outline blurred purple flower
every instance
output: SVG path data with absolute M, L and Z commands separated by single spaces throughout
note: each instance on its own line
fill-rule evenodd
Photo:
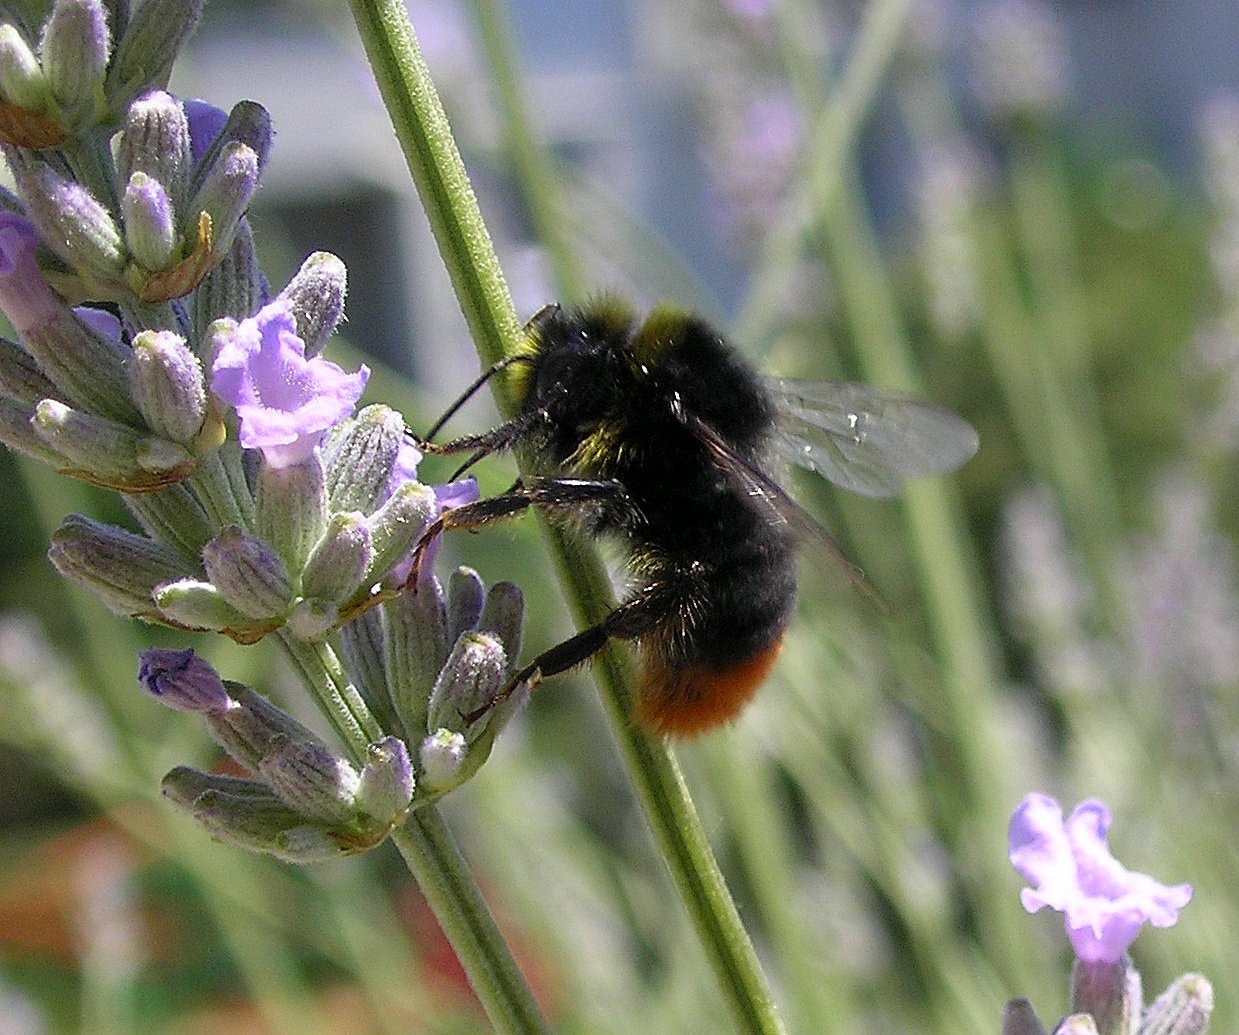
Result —
M 64 304 L 47 283 L 34 260 L 39 237 L 32 224 L 25 218 L 10 211 L 0 211 L 0 306 L 18 333 L 23 337 L 51 322 L 64 308 Z
M 284 468 L 307 460 L 327 430 L 352 413 L 369 377 L 366 365 L 350 375 L 337 365 L 319 357 L 305 359 L 305 344 L 296 334 L 295 320 L 286 301 L 277 298 L 250 318 L 238 323 L 224 337 L 212 365 L 212 392 L 235 409 L 241 422 L 240 443 L 245 448 L 261 448 L 265 462 L 275 468 Z
M 1009 857 L 1014 868 L 1034 886 L 1021 891 L 1022 905 L 1032 914 L 1046 905 L 1064 913 L 1068 937 L 1078 958 L 1085 962 L 1118 962 L 1146 922 L 1165 928 L 1176 923 L 1178 912 L 1191 898 L 1191 885 L 1164 886 L 1146 874 L 1127 871 L 1111 854 L 1105 838 L 1111 819 L 1108 808 L 1100 801 L 1092 798 L 1079 804 L 1065 822 L 1059 804 L 1047 795 L 1035 793 L 1027 796 L 1014 812 L 1009 829 Z

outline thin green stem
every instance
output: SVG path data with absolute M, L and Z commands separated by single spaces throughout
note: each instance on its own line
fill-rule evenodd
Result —
M 521 83 L 513 32 L 499 0 L 472 0 L 471 7 L 499 101 L 505 153 L 519 184 L 520 193 L 528 209 L 535 236 L 547 252 L 561 302 L 580 301 L 585 290 L 582 265 L 571 247 L 564 210 L 565 184 L 544 142 L 535 131 Z
M 277 638 L 305 684 L 311 691 L 321 712 L 327 717 L 339 737 L 353 752 L 355 759 L 364 760 L 367 746 L 381 738 L 383 731 L 356 689 L 349 681 L 338 658 L 327 644 L 306 644 L 282 630 Z
M 198 466 L 192 477 L 192 482 L 213 526 L 219 529 L 235 524 L 245 526 L 242 508 L 237 498 L 234 485 L 229 478 L 219 451 L 212 451 L 200 458 Z
M 416 39 L 404 4 L 393 0 L 350 0 L 350 7 L 381 92 L 473 340 L 487 365 L 515 351 L 520 339 L 520 326 L 495 252 L 446 117 Z M 500 399 L 510 412 L 511 399 Z
M 947 484 L 938 479 L 911 484 L 902 499 L 913 556 L 943 675 L 944 703 L 957 755 L 965 824 L 983 822 L 1004 814 L 1012 792 L 994 769 L 993 760 L 1003 757 L 1003 747 L 992 738 L 996 729 L 994 690 L 999 681 L 993 663 L 994 649 L 982 617 L 984 610 L 973 573 L 978 567 Z M 856 342 L 857 355 L 865 378 L 893 387 L 916 390 L 918 378 L 893 293 L 885 274 L 875 232 L 861 204 L 855 177 L 851 176 L 823 228 Z M 995 899 L 1001 884 L 999 863 L 993 862 L 981 867 L 976 883 L 976 898 L 998 909 Z M 982 835 L 964 829 L 959 836 L 965 840 Z
M 416 810 L 391 836 L 436 916 L 496 1032 L 517 1034 L 550 1032 L 514 960 L 449 831 L 434 806 Z
M 492 362 L 513 350 L 518 336 L 514 313 L 474 196 L 401 3 L 353 0 L 351 4 L 364 43 L 461 304 L 484 362 Z M 613 651 L 605 651 L 596 670 L 602 695 L 650 824 L 689 913 L 720 980 L 739 1031 L 772 1034 L 783 1030 L 759 961 L 728 892 L 673 756 L 664 745 L 654 742 L 629 722 L 633 693 Z M 593 625 L 613 607 L 610 584 L 595 552 L 549 530 L 550 542 L 579 622 Z M 513 400 L 500 397 L 500 407 L 511 413 Z
M 804 242 L 809 239 L 843 184 L 853 146 L 897 48 L 912 6 L 912 0 L 879 0 L 867 6 L 850 55 L 828 107 L 821 114 L 807 144 L 805 175 L 787 200 L 764 245 L 744 309 L 736 324 L 737 340 L 759 342 L 781 310 L 781 300 L 801 258 Z

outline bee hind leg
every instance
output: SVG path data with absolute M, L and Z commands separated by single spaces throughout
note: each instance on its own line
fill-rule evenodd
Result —
M 655 630 L 674 603 L 667 594 L 656 590 L 646 592 L 619 606 L 600 622 L 539 654 L 521 669 L 512 675 L 502 689 L 484 705 L 463 717 L 471 725 L 527 683 L 537 684 L 541 679 L 562 673 L 591 659 L 611 640 L 635 640 Z

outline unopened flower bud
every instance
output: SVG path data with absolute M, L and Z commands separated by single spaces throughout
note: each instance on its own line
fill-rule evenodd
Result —
M 487 716 L 470 725 L 466 725 L 464 717 L 490 704 L 504 684 L 507 660 L 503 645 L 492 634 L 469 632 L 460 637 L 432 689 L 428 705 L 428 729 L 436 730 L 442 728 L 460 732 L 471 742 L 484 730 Z
M 95 123 L 106 111 L 103 87 L 111 46 L 107 14 L 102 0 L 55 0 L 44 29 L 40 51 L 48 81 L 66 124 L 79 129 Z
M 287 804 L 305 817 L 329 824 L 344 824 L 355 815 L 354 801 L 360 778 L 356 769 L 346 760 L 319 743 L 278 738 L 260 762 L 259 771 L 274 792 Z
M 0 394 L 33 407 L 40 399 L 58 397 L 57 388 L 42 372 L 35 361 L 21 345 L 6 338 L 0 336 Z
M 139 170 L 130 177 L 121 201 L 126 243 L 134 259 L 144 271 L 160 271 L 170 266 L 178 257 L 177 252 L 178 238 L 175 213 L 171 201 L 161 183 Z
M 1140 1035 L 1203 1035 L 1207 1029 L 1214 1005 L 1212 984 L 1200 974 L 1188 973 L 1175 980 L 1149 1007 L 1141 1020 Z
M 213 234 L 212 255 L 222 256 L 230 246 L 238 223 L 248 208 L 259 182 L 258 156 L 248 145 L 235 141 L 229 143 L 220 153 L 217 160 L 204 177 L 198 190 L 186 205 L 186 217 L 196 220 L 199 213 L 204 212 L 210 217 Z
M 297 333 L 305 343 L 305 354 L 308 358 L 320 354 L 328 339 L 342 319 L 347 281 L 347 271 L 343 262 L 331 253 L 320 251 L 310 255 L 279 295 L 288 301 L 297 326 Z
M 313 453 L 299 463 L 278 467 L 265 464 L 260 468 L 256 504 L 256 529 L 260 537 L 277 551 L 291 571 L 300 571 L 314 545 L 321 537 L 327 522 L 327 497 L 322 463 L 317 453 Z
M 224 685 L 236 706 L 223 713 L 204 714 L 205 725 L 213 738 L 238 764 L 255 773 L 259 772 L 264 758 L 273 753 L 278 746 L 288 741 L 307 744 L 321 744 L 320 739 L 307 728 L 264 697 L 243 684 L 227 680 Z
M 120 614 L 151 617 L 154 612 L 152 593 L 155 587 L 184 576 L 187 566 L 186 560 L 174 551 L 145 537 L 77 515 L 68 515 L 52 538 L 49 558 L 58 571 L 68 579 L 95 592 L 109 609 Z
M 194 458 L 183 446 L 136 430 L 125 425 L 74 409 L 54 400 L 43 400 L 35 407 L 33 425 L 37 434 L 66 458 L 63 469 L 93 483 L 132 492 L 149 491 L 175 482 L 186 476 L 195 466 Z
M 419 755 L 423 787 L 433 791 L 446 791 L 457 785 L 468 750 L 465 738 L 460 732 L 440 728 L 422 741 Z
M 1030 1002 L 1023 998 L 1017 998 L 1009 1001 L 1006 1005 L 1003 1018 L 1002 1035 L 1046 1035 L 1046 1032 Z
M 58 451 L 47 445 L 35 431 L 32 424 L 34 408 L 0 393 L 0 441 L 8 447 L 56 468 L 63 466 L 65 458 Z
M 50 88 L 40 62 L 22 34 L 13 24 L 0 24 L 0 95 L 6 103 L 37 111 L 47 111 L 51 96 Z
M 269 113 L 260 105 L 252 101 L 240 101 L 232 108 L 222 126 L 215 132 L 197 161 L 191 178 L 190 193 L 196 193 L 215 167 L 222 152 L 234 143 L 241 143 L 250 148 L 257 157 L 259 175 L 265 167 L 270 151 L 273 134 Z M 215 131 L 215 120 L 210 118 L 199 121 L 191 111 L 191 129 L 195 155 L 200 150 L 201 142 L 196 126 L 208 126 Z
M 136 419 L 137 413 L 131 401 L 124 367 L 127 350 L 118 339 L 99 334 L 84 324 L 47 283 L 36 262 L 38 234 L 29 220 L 8 211 L 0 211 L 0 304 L 40 371 L 56 386 L 56 392 L 47 395 L 126 423 Z
M 359 512 L 333 515 L 326 531 L 311 553 L 305 565 L 302 577 L 302 593 L 308 597 L 316 597 L 339 602 L 348 598 L 359 588 L 373 558 L 370 530 Z
M 436 500 L 433 490 L 426 486 L 411 482 L 400 487 L 384 505 L 369 518 L 367 523 L 371 533 L 374 555 L 367 577 L 377 581 L 408 554 L 416 544 L 421 534 L 429 524 L 436 510 Z
M 250 850 L 273 855 L 285 861 L 302 864 L 336 858 L 355 850 L 334 836 L 326 826 L 309 822 L 258 781 L 201 773 L 182 766 L 167 773 L 162 784 L 163 794 L 191 815 L 221 841 Z
M 233 704 L 216 670 L 190 648 L 183 650 L 152 648 L 140 653 L 139 683 L 150 693 L 167 706 L 181 711 L 203 713 L 227 711 Z
M 433 574 L 418 586 L 417 592 L 405 592 L 381 605 L 383 636 L 385 683 L 395 711 L 403 727 L 412 740 L 430 728 L 427 723 L 427 706 L 430 692 L 450 653 L 451 644 L 447 637 L 447 611 L 446 598 L 439 580 Z
M 487 594 L 485 605 L 477 626 L 479 631 L 492 633 L 504 645 L 508 658 L 509 671 L 514 668 L 520 653 L 523 619 L 523 594 L 520 588 L 511 582 L 502 581 L 493 585 Z
M 190 130 L 185 110 L 176 98 L 161 90 L 152 90 L 136 99 L 127 109 L 123 131 L 118 142 L 116 163 L 119 183 L 130 183 L 135 173 L 140 173 L 159 184 L 175 212 L 182 211 L 190 170 Z
M 251 619 L 234 607 L 212 583 L 190 578 L 183 578 L 164 582 L 156 586 L 151 595 L 159 614 L 171 622 L 188 629 L 216 631 L 245 629 L 253 624 Z
M 18 174 L 19 189 L 28 206 L 28 215 L 39 229 L 42 240 L 67 262 L 86 276 L 111 281 L 117 281 L 123 272 L 127 256 L 121 232 L 108 210 L 83 185 L 64 177 L 42 162 L 34 162 Z
M 367 751 L 367 760 L 362 770 L 355 798 L 355 807 L 380 823 L 387 825 L 397 823 L 411 802 L 414 790 L 413 770 L 406 745 L 397 737 L 390 736 L 369 745 Z
M 333 601 L 312 597 L 304 597 L 296 602 L 285 619 L 284 626 L 298 640 L 309 643 L 324 641 L 341 621 L 339 609 Z
M 259 619 L 282 615 L 292 603 L 293 590 L 286 565 L 276 552 L 267 544 L 253 537 L 237 526 L 230 526 L 214 538 L 203 550 L 203 562 L 210 580 L 227 600 L 242 613 L 252 618 Z
M 130 365 L 131 391 L 135 402 L 149 427 L 163 438 L 189 446 L 200 432 L 206 416 L 206 390 L 200 362 L 180 336 L 166 331 L 143 331 L 135 337 Z
M 332 430 L 323 445 L 324 464 L 327 471 L 328 492 L 333 510 L 370 512 L 389 495 L 391 474 L 405 435 L 403 417 L 396 411 L 379 403 L 362 408 L 351 420 L 343 421 Z
M 114 111 L 123 111 L 134 96 L 152 87 L 162 89 L 167 86 L 173 63 L 182 45 L 192 32 L 201 14 L 202 0 L 147 0 L 134 10 L 116 47 L 116 54 L 106 82 L 108 97 Z
M 477 629 L 486 595 L 484 583 L 476 571 L 471 568 L 462 566 L 453 571 L 448 581 L 448 634 L 449 642 L 454 643 L 466 632 Z

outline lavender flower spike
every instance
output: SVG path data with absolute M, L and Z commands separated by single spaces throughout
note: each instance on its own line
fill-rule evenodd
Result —
M 1083 962 L 1119 962 L 1146 921 L 1159 928 L 1175 924 L 1178 912 L 1191 898 L 1191 885 L 1164 886 L 1146 874 L 1128 871 L 1111 855 L 1105 837 L 1112 818 L 1105 804 L 1093 798 L 1079 804 L 1065 822 L 1058 802 L 1045 794 L 1029 794 L 1014 812 L 1009 829 L 1009 857 L 1014 867 L 1034 886 L 1021 891 L 1021 902 L 1030 913 L 1047 906 L 1065 913 L 1067 933 L 1077 957 Z
M 265 463 L 279 469 L 307 460 L 329 428 L 352 413 L 369 377 L 369 369 L 364 366 L 350 375 L 335 364 L 321 358 L 306 359 L 304 342 L 296 335 L 295 322 L 286 302 L 278 299 L 247 320 L 228 326 L 218 336 L 218 347 L 212 367 L 212 392 L 224 402 L 236 408 L 240 423 L 240 442 L 243 447 L 261 449 Z

